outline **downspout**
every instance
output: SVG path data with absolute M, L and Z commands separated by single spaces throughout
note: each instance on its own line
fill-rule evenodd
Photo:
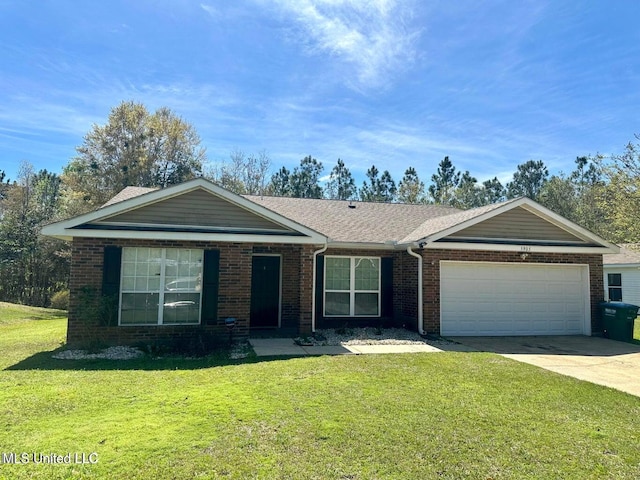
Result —
M 312 312 L 311 320 L 312 334 L 315 334 L 316 330 L 316 281 L 317 259 L 317 255 L 325 252 L 328 248 L 328 244 L 326 242 L 323 248 L 313 252 L 313 261 L 312 284 Z
M 424 330 L 423 305 L 423 259 L 421 255 L 416 253 L 412 251 L 412 246 L 407 246 L 407 253 L 412 256 L 418 259 L 418 315 L 418 332 L 421 336 L 427 334 Z

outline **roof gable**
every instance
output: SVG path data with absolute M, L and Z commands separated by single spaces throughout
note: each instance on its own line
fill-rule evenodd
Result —
M 255 212 L 214 194 L 202 188 L 197 189 L 101 219 L 93 224 L 97 225 L 137 224 L 202 227 L 211 227 L 221 229 L 251 231 L 293 232 L 293 229 L 284 226 Z
M 411 243 L 423 245 L 429 248 L 465 248 L 490 249 L 519 248 L 529 252 L 528 247 L 535 245 L 537 250 L 584 252 L 589 253 L 610 253 L 618 251 L 618 247 L 572 222 L 558 215 L 525 196 L 503 202 L 457 213 L 426 222 L 403 239 L 403 243 Z
M 135 238 L 162 238 L 180 240 L 241 241 L 266 241 L 280 243 L 324 243 L 327 238 L 304 225 L 300 224 L 200 178 L 167 188 L 155 190 L 135 189 L 136 196 L 130 197 L 126 191 L 134 191 L 127 189 L 114 198 L 123 198 L 116 202 L 110 201 L 98 210 L 44 227 L 43 234 L 64 239 L 76 237 Z
M 591 243 L 586 239 L 578 236 L 539 216 L 524 208 L 519 206 L 451 234 L 447 238 L 456 239 L 508 239 L 547 242 L 586 243 Z

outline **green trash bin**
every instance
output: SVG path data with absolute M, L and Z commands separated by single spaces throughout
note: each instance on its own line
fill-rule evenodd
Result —
M 634 323 L 638 314 L 639 306 L 622 302 L 602 302 L 600 306 L 603 324 L 604 336 L 613 340 L 629 342 L 633 340 Z

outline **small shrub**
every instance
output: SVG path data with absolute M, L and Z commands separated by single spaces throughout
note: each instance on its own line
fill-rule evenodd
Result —
M 54 309 L 63 310 L 68 310 L 69 302 L 69 290 L 63 290 L 55 293 L 52 297 L 50 303 L 50 307 Z

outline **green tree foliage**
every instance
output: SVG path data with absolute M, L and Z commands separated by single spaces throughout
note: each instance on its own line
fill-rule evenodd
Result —
M 375 202 L 392 202 L 396 199 L 397 189 L 395 183 L 387 169 L 379 176 L 379 170 L 373 165 L 369 170 L 368 168 L 366 175 L 367 177 L 359 191 L 359 196 L 362 201 Z
M 292 196 L 291 185 L 290 181 L 291 173 L 287 168 L 283 166 L 277 172 L 272 175 L 270 183 L 267 189 L 267 193 L 274 196 L 278 196 L 287 197 Z
M 541 191 L 548 179 L 549 173 L 542 160 L 535 161 L 531 160 L 517 166 L 517 170 L 513 176 L 513 180 L 507 184 L 507 196 L 510 198 L 525 196 L 534 200 L 538 200 Z
M 337 163 L 333 168 L 325 187 L 325 194 L 328 199 L 349 200 L 354 198 L 357 192 L 354 179 L 351 173 L 342 160 L 338 158 Z
M 181 182 L 201 175 L 205 151 L 200 145 L 201 141 L 194 128 L 167 108 L 161 108 L 151 115 L 143 104 L 132 102 L 123 102 L 112 110 L 106 125 L 94 125 L 91 131 L 85 136 L 82 144 L 76 148 L 78 155 L 64 168 L 62 177 L 65 185 L 68 213 L 75 214 L 90 210 L 103 204 L 126 186 L 163 187 Z
M 634 243 L 639 241 L 640 237 L 640 143 L 633 143 L 629 142 L 621 155 L 613 155 L 608 162 L 601 158 L 600 163 L 606 183 L 602 190 L 598 203 L 602 211 L 606 212 L 609 221 L 606 226 L 606 231 L 608 238 L 615 242 L 622 243 Z M 635 135 L 636 140 L 640 142 L 640 135 Z
M 18 181 L 9 187 L 2 202 L 2 217 L 0 221 L 0 300 L 42 306 L 47 306 L 53 293 L 66 287 L 69 270 L 69 245 L 65 242 L 41 236 L 40 231 L 43 225 L 56 218 L 60 203 L 60 177 L 43 169 L 35 174 L 31 165 L 24 163 L 21 168 Z
M 457 208 L 464 209 L 469 209 L 478 207 L 484 204 L 484 195 L 483 188 L 479 186 L 476 178 L 472 176 L 469 171 L 465 171 L 462 175 L 453 196 L 452 205 Z
M 498 179 L 497 177 L 492 178 L 494 179 L 487 180 L 483 182 L 482 187 L 483 200 L 481 204 L 486 205 L 497 203 L 506 200 L 506 189 Z
M 0 202 L 6 198 L 6 195 L 9 188 L 10 183 L 6 176 L 6 172 L 4 170 L 0 170 Z M 1 209 L 0 211 L 0 216 L 1 214 Z
M 242 150 L 236 149 L 230 155 L 230 161 L 218 165 L 208 170 L 205 176 L 224 188 L 238 194 L 261 195 L 265 193 L 267 188 L 267 177 L 271 167 L 271 160 L 265 151 L 261 151 L 258 155 L 246 155 Z
M 444 205 L 451 205 L 454 199 L 455 191 L 459 184 L 461 176 L 461 172 L 457 171 L 455 167 L 446 155 L 439 165 L 436 174 L 432 175 L 431 179 L 432 183 L 428 190 L 435 204 Z
M 576 168 L 569 176 L 562 173 L 553 176 L 545 183 L 540 192 L 538 200 L 544 206 L 574 222 L 596 233 L 607 236 L 607 213 L 601 208 L 600 199 L 604 192 L 605 185 L 600 168 L 596 166 L 596 162 L 588 157 L 577 157 L 575 162 Z
M 300 161 L 300 165 L 294 169 L 289 179 L 291 187 L 291 196 L 298 198 L 313 198 L 317 199 L 322 198 L 323 194 L 322 188 L 319 184 L 320 178 L 324 169 L 323 164 L 310 156 L 306 156 Z
M 424 183 L 420 179 L 415 168 L 409 167 L 404 173 L 403 177 L 399 183 L 398 188 L 398 201 L 403 203 L 416 204 L 426 202 L 425 187 Z

